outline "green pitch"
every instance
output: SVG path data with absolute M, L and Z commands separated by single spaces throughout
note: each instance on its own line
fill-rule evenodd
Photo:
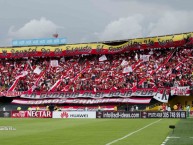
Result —
M 184 120 L 176 119 L 113 119 L 4 119 L 0 118 L 0 126 L 12 126 L 17 130 L 7 131 L 0 130 L 0 145 L 107 145 L 105 144 L 112 145 L 161 145 L 167 136 L 178 136 L 183 137 L 176 139 L 169 139 L 165 145 L 193 145 L 193 138 L 186 138 L 193 136 L 193 120 L 189 119 L 182 119 Z M 171 135 L 172 130 L 167 127 L 170 125 L 176 125 L 175 134 Z
M 193 145 L 193 119 L 184 119 L 186 120 L 182 120 L 176 125 L 176 129 L 174 130 L 174 134 L 172 134 L 172 131 L 169 136 L 170 136 L 168 140 L 165 145 Z

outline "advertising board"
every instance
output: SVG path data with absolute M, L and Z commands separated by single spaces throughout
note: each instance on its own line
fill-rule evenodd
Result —
M 119 112 L 109 111 L 104 111 L 102 112 L 98 111 L 97 114 L 97 118 L 140 118 L 141 116 L 140 112 L 131 112 L 119 111 L 121 112 L 117 111 Z
M 172 111 L 158 112 L 148 112 L 144 111 L 142 112 L 141 113 L 141 117 L 144 118 L 180 118 L 185 119 L 186 117 L 186 111 Z
M 53 118 L 96 118 L 96 111 L 54 111 L 53 114 Z
M 12 42 L 12 46 L 36 46 L 41 45 L 39 46 L 44 45 L 55 45 L 66 44 L 67 40 L 66 42 L 66 38 L 44 38 L 40 39 L 29 39 L 13 40 Z
M 119 112 L 109 111 L 99 111 L 95 114 L 98 115 L 95 117 L 100 118 L 180 118 L 185 119 L 186 117 L 186 111 L 176 111 L 160 112 L 143 111 L 139 112 L 129 112 L 123 111 L 121 112 L 117 111 Z
M 50 111 L 12 111 L 11 116 L 13 118 L 52 118 L 52 112 Z

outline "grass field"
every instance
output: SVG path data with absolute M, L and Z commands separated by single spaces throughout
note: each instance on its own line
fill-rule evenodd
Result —
M 186 120 L 181 120 L 176 126 L 176 128 L 173 135 L 171 132 L 170 135 L 171 139 L 170 137 L 169 139 L 166 143 L 166 145 L 193 145 L 193 119 L 184 119 Z
M 104 145 L 108 144 L 109 145 L 113 144 L 114 145 L 161 145 L 162 143 L 165 145 L 193 145 L 193 136 L 193 120 L 191 119 L 151 119 L 4 119 L 0 118 L 0 126 L 12 126 L 17 130 L 11 131 L 0 131 L 0 145 Z M 167 127 L 170 125 L 176 125 L 176 129 L 173 135 L 172 130 Z M 169 136 L 176 137 L 182 137 L 180 138 L 165 138 Z M 166 142 L 163 141 L 166 140 Z

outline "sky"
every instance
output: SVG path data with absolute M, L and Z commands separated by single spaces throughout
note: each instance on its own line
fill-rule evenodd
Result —
M 51 38 L 53 34 L 58 33 L 60 38 L 67 37 L 67 43 L 81 43 L 118 40 L 161 35 L 180 33 L 189 32 L 193 32 L 193 0 L 0 0 L 0 46 L 11 46 L 12 40 L 19 39 Z

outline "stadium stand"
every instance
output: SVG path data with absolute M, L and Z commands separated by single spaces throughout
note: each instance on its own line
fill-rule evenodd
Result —
M 6 109 L 11 110 L 19 106 L 14 104 L 22 105 L 22 109 L 26 110 L 31 105 L 40 105 L 37 107 L 44 107 L 51 104 L 64 105 L 71 107 L 76 106 L 86 108 L 91 107 L 97 108 L 99 104 L 102 107 L 110 105 L 119 109 L 117 110 L 125 110 L 129 111 L 134 105 L 138 105 L 139 110 L 143 110 L 147 107 L 149 111 L 153 108 L 157 109 L 157 105 L 170 102 L 172 106 L 179 102 L 183 102 L 183 106 L 189 105 L 193 106 L 193 101 L 191 97 L 193 90 L 193 33 L 189 33 L 177 34 L 173 35 L 161 36 L 114 41 L 90 43 L 78 44 L 71 44 L 48 46 L 5 47 L 0 47 L 0 109 L 2 110 L 6 105 Z M 187 96 L 185 101 L 185 98 L 171 97 L 172 96 Z
M 67 57 L 31 58 L 9 59 L 1 59 L 0 66 L 0 91 L 26 91 L 30 90 L 37 91 L 74 91 L 72 92 L 83 90 L 95 91 L 102 90 L 130 89 L 135 87 L 140 88 L 168 87 L 179 86 L 193 86 L 193 49 L 181 47 L 182 48 L 157 49 L 130 51 L 130 52 L 112 55 L 106 55 L 107 60 L 99 61 L 100 55 L 83 55 Z M 139 57 L 146 54 L 149 58 L 145 61 Z M 57 61 L 59 65 L 50 65 L 51 60 Z

